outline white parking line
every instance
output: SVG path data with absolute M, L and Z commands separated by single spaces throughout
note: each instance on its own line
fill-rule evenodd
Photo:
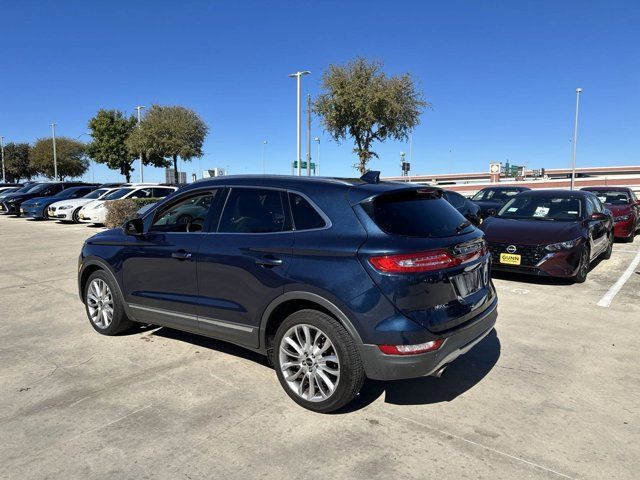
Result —
M 598 301 L 597 305 L 601 307 L 609 307 L 612 302 L 614 298 L 624 285 L 631 276 L 640 263 L 640 251 L 638 251 L 636 255 L 627 268 L 619 278 L 612 286 L 606 294 Z

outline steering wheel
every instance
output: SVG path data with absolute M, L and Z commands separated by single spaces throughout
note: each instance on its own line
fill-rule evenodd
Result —
M 186 228 L 186 232 L 192 233 L 195 232 L 199 232 L 203 230 L 204 219 L 199 217 L 191 220 L 187 222 Z

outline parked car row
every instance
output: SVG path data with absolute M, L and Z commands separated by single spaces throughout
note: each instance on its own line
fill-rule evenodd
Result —
M 583 283 L 595 258 L 610 258 L 615 234 L 633 239 L 638 226 L 638 200 L 633 192 L 609 188 L 577 191 L 520 189 L 476 197 L 492 204 L 479 205 L 455 192 L 424 185 L 380 181 L 378 172 L 368 172 L 359 180 L 278 176 L 229 176 L 194 182 L 172 195 L 175 187 L 133 184 L 107 186 L 67 185 L 65 197 L 19 197 L 20 201 L 0 200 L 7 212 L 70 221 L 104 222 L 105 202 L 121 198 L 165 197 L 122 226 L 98 233 L 84 242 L 78 264 L 78 288 L 90 323 L 99 334 L 115 335 L 138 323 L 165 326 L 227 341 L 268 356 L 283 389 L 295 402 L 313 411 L 330 412 L 348 404 L 358 393 L 366 378 L 385 380 L 441 375 L 450 363 L 474 347 L 492 331 L 497 318 L 497 294 L 491 279 L 491 269 L 570 278 Z M 80 187 L 92 189 L 85 196 L 74 196 Z M 30 186 L 36 188 L 41 194 L 50 187 Z
M 484 220 L 479 229 L 483 231 L 492 255 L 493 269 L 540 275 L 569 278 L 577 282 L 585 282 L 591 263 L 598 258 L 607 259 L 611 257 L 613 243 L 615 238 L 632 242 L 640 226 L 640 201 L 631 189 L 624 187 L 588 187 L 578 191 L 556 190 L 533 190 L 523 187 L 490 187 L 482 190 L 472 197 L 482 209 Z
M 29 182 L 28 184 L 0 189 L 0 214 L 10 215 L 38 219 L 56 219 L 62 222 L 104 224 L 106 217 L 106 201 L 128 198 L 163 198 L 179 188 L 174 186 L 147 183 L 143 184 L 128 183 L 122 184 L 115 183 L 98 185 L 79 182 Z

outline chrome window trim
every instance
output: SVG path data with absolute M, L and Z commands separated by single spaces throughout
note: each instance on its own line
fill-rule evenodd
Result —
M 309 232 L 325 230 L 332 228 L 332 223 L 330 219 L 316 203 L 310 198 L 305 194 L 299 191 L 295 190 L 287 189 L 287 199 L 289 203 L 289 209 L 291 213 L 292 227 L 294 232 Z M 312 207 L 321 217 L 325 221 L 325 226 L 309 229 L 301 229 L 299 230 L 295 228 L 295 220 L 293 217 L 293 212 L 291 207 L 289 194 L 291 193 L 299 195 L 307 201 Z

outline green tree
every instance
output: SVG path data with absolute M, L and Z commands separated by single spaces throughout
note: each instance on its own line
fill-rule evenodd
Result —
M 93 140 L 86 147 L 86 152 L 89 157 L 113 170 L 119 170 L 121 174 L 125 176 L 127 182 L 130 182 L 134 162 L 137 155 L 128 150 L 126 142 L 136 126 L 136 120 L 135 116 L 126 117 L 121 111 L 100 109 L 88 124 Z
M 387 77 L 382 70 L 383 64 L 377 61 L 371 61 L 358 57 L 344 65 L 330 65 L 322 77 L 322 91 L 314 103 L 314 111 L 320 116 L 325 130 L 339 143 L 346 139 L 347 135 L 353 138 L 355 145 L 354 151 L 358 156 L 359 161 L 354 167 L 364 174 L 367 170 L 367 164 L 372 157 L 379 157 L 371 148 L 373 141 L 383 141 L 389 138 L 406 141 L 410 132 L 419 124 L 420 116 L 425 107 L 431 106 L 424 99 L 422 94 L 409 74 Z
M 67 177 L 80 177 L 87 171 L 89 164 L 85 154 L 85 144 L 76 140 L 65 137 L 56 137 L 57 169 L 58 179 L 63 180 Z M 31 149 L 30 154 L 30 163 L 35 172 L 42 175 L 50 178 L 54 178 L 53 146 L 51 138 L 42 138 L 37 140 Z
M 189 161 L 193 158 L 203 156 L 202 148 L 204 140 L 208 132 L 208 127 L 200 117 L 192 110 L 179 106 L 167 106 L 153 105 L 146 113 L 140 124 L 139 128 L 135 129 L 127 141 L 127 146 L 131 152 L 142 152 L 144 161 L 158 167 L 169 167 L 172 163 L 175 172 L 174 181 L 178 184 L 178 157 L 185 161 Z
M 10 181 L 15 182 L 23 178 L 29 180 L 36 174 L 30 163 L 29 155 L 31 146 L 27 143 L 12 143 L 5 145 L 4 150 L 5 170 L 6 176 Z

